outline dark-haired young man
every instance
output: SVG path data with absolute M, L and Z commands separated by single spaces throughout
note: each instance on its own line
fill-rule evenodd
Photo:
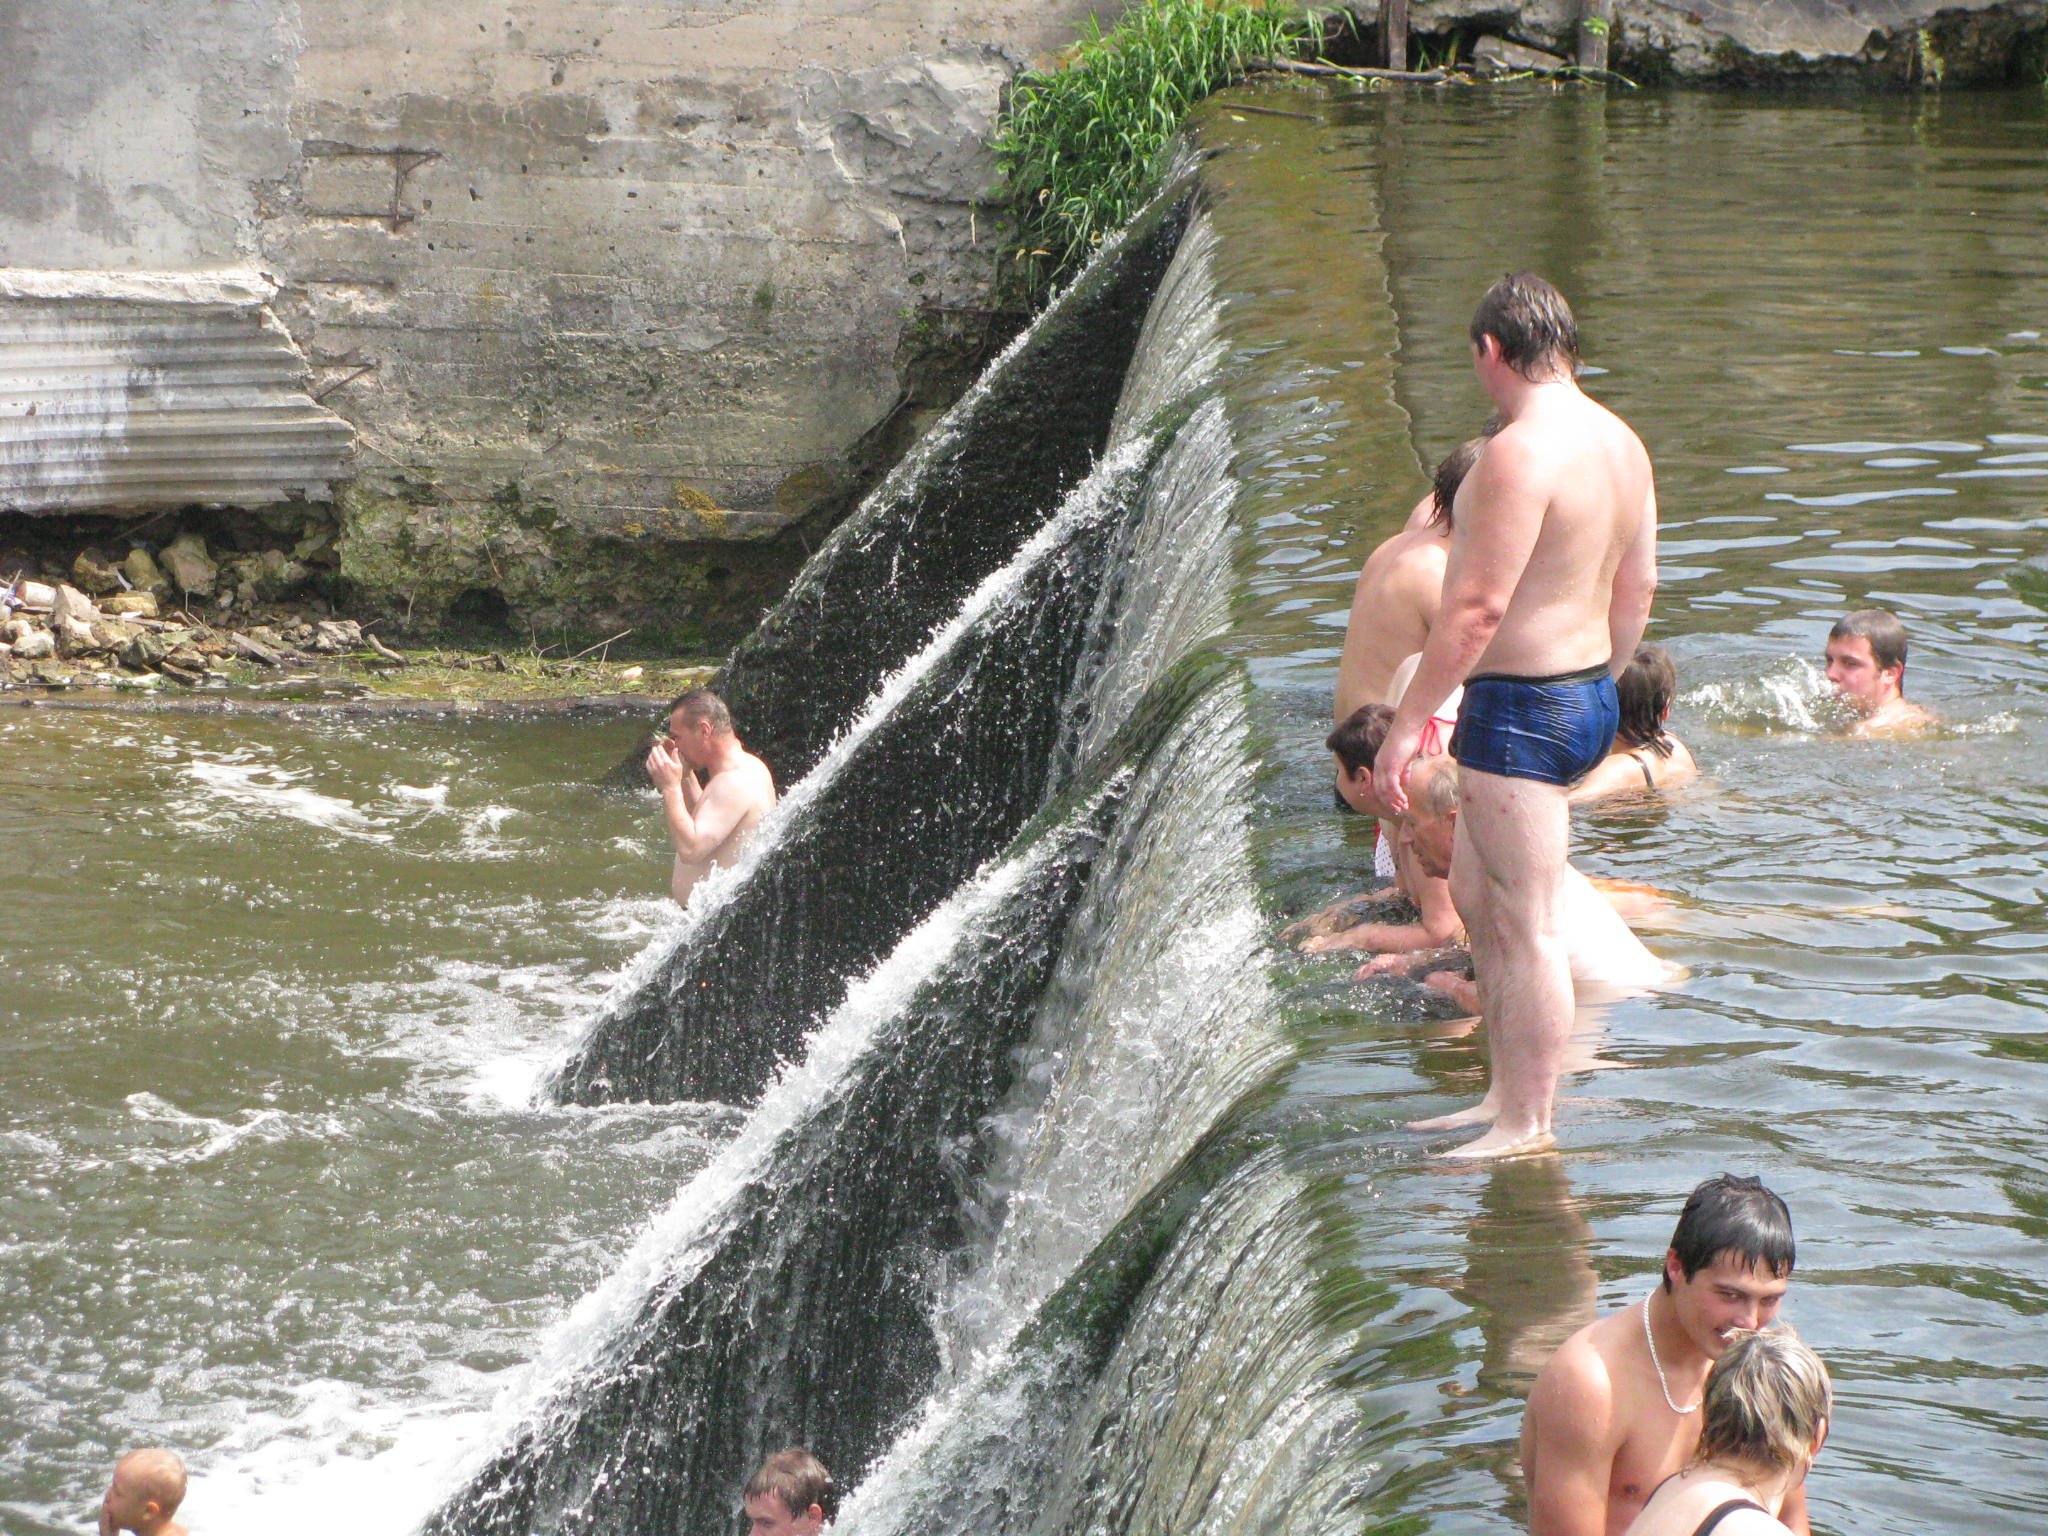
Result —
M 1643 1301 L 1600 1319 L 1574 1334 L 1543 1369 L 1531 1391 L 1520 1440 L 1532 1536 L 1622 1536 L 1659 1483 L 1688 1463 L 1699 1438 L 1706 1377 L 1734 1331 L 1773 1324 L 1796 1262 L 1792 1224 L 1784 1202 L 1755 1178 L 1723 1175 L 1698 1185 L 1685 1204 L 1664 1261 L 1662 1281 Z M 1801 1536 L 1808 1530 L 1803 1483 L 1788 1496 L 1779 1518 Z
M 1469 326 L 1475 373 L 1502 421 L 1458 492 L 1441 608 L 1375 767 L 1380 797 L 1396 812 L 1406 811 L 1405 779 L 1431 715 L 1455 685 L 1467 685 L 1451 750 L 1460 765 L 1462 806 L 1451 885 L 1489 1001 L 1493 1079 L 1484 1102 L 1425 1128 L 1493 1122 L 1483 1135 L 1447 1156 L 1498 1157 L 1549 1145 L 1555 1088 L 1575 1015 L 1573 980 L 1559 929 L 1569 828 L 1568 788 L 1607 755 L 1618 720 L 1614 679 L 1640 642 L 1656 581 L 1655 503 L 1649 457 L 1631 428 L 1578 388 L 1576 324 L 1562 294 L 1536 275 L 1522 272 L 1494 283 Z
M 815 1536 L 837 1516 L 838 1490 L 824 1465 L 809 1450 L 793 1447 L 771 1454 L 748 1481 L 743 1500 L 749 1536 Z
M 1834 623 L 1825 646 L 1825 674 L 1839 697 L 1858 717 L 1850 732 L 1859 736 L 1897 736 L 1918 733 L 1934 723 L 1929 713 L 1903 696 L 1903 681 L 1908 645 L 1905 628 L 1895 614 L 1881 608 L 1855 611 Z

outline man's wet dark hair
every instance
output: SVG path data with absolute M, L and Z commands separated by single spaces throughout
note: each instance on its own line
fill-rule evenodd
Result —
M 1675 667 L 1667 651 L 1661 645 L 1646 643 L 1639 646 L 1617 683 L 1619 706 L 1618 740 L 1633 748 L 1648 748 L 1662 757 L 1670 757 L 1673 743 L 1664 728 L 1664 718 L 1675 693 Z
M 1444 456 L 1435 468 L 1432 492 L 1433 508 L 1429 522 L 1434 526 L 1447 529 L 1452 526 L 1454 502 L 1459 488 L 1485 448 L 1487 435 L 1469 439 Z
M 1905 666 L 1908 644 L 1906 629 L 1895 613 L 1886 610 L 1872 608 L 1850 613 L 1835 623 L 1827 638 L 1831 642 L 1853 637 L 1865 638 L 1876 665 L 1882 670 Z
M 1488 289 L 1476 309 L 1469 328 L 1470 339 L 1476 347 L 1486 335 L 1493 335 L 1501 346 L 1503 360 L 1524 377 L 1536 382 L 1559 370 L 1571 378 L 1580 362 L 1575 318 L 1563 295 L 1541 276 L 1527 271 L 1505 275 Z
M 1336 727 L 1326 739 L 1325 747 L 1337 756 L 1349 773 L 1373 769 L 1379 749 L 1387 734 L 1394 717 L 1394 709 L 1383 703 L 1372 703 L 1360 707 Z
M 814 1504 L 820 1508 L 823 1518 L 829 1522 L 836 1517 L 839 1501 L 839 1490 L 821 1461 L 806 1448 L 793 1447 L 775 1452 L 765 1460 L 746 1485 L 744 1498 L 752 1499 L 771 1496 L 780 1500 L 789 1515 L 800 1518 Z
M 1670 1244 L 1688 1281 L 1723 1254 L 1732 1254 L 1751 1268 L 1764 1268 L 1778 1279 L 1791 1275 L 1796 1257 L 1791 1219 L 1784 1201 L 1754 1177 L 1723 1174 L 1700 1184 L 1687 1199 Z M 1668 1269 L 1662 1283 L 1666 1290 L 1671 1289 Z

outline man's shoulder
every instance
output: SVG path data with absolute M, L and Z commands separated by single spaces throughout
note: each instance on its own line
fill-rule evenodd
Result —
M 1539 1374 L 1532 1400 L 1541 1397 L 1569 1400 L 1575 1413 L 1611 1404 L 1615 1394 L 1615 1362 L 1618 1346 L 1616 1322 L 1626 1313 L 1614 1313 L 1583 1326 L 1560 1347 Z

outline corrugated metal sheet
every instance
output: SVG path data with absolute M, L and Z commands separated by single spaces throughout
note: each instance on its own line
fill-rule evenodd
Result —
M 197 504 L 247 506 L 298 496 L 323 501 L 344 470 L 354 433 L 346 421 L 315 403 L 307 392 L 308 366 L 267 305 L 271 287 L 256 274 L 118 274 L 0 269 L 0 509 L 26 513 L 62 513 Z

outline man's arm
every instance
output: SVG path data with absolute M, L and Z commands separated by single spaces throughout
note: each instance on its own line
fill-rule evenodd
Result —
M 1603 1363 L 1583 1341 L 1571 1341 L 1545 1366 L 1531 1394 L 1525 1415 L 1524 1472 L 1528 1490 L 1531 1536 L 1606 1536 L 1615 1450 L 1612 1391 Z
M 1635 535 L 1617 568 L 1610 601 L 1609 620 L 1612 674 L 1617 680 L 1633 658 L 1646 626 L 1658 581 L 1657 560 L 1657 514 L 1654 487 L 1646 493 L 1646 503 Z
M 1325 953 L 1346 950 L 1362 950 L 1378 954 L 1405 953 L 1438 947 L 1444 942 L 1421 924 L 1374 924 L 1362 923 L 1339 932 L 1312 937 L 1301 945 L 1302 952 Z
M 1419 662 L 1376 757 L 1375 780 L 1378 797 L 1399 814 L 1407 809 L 1405 774 L 1418 750 L 1423 726 L 1454 689 L 1463 683 L 1486 650 L 1505 615 L 1540 534 L 1549 499 L 1541 466 L 1530 447 L 1510 429 L 1492 440 L 1460 489 L 1440 608 Z

